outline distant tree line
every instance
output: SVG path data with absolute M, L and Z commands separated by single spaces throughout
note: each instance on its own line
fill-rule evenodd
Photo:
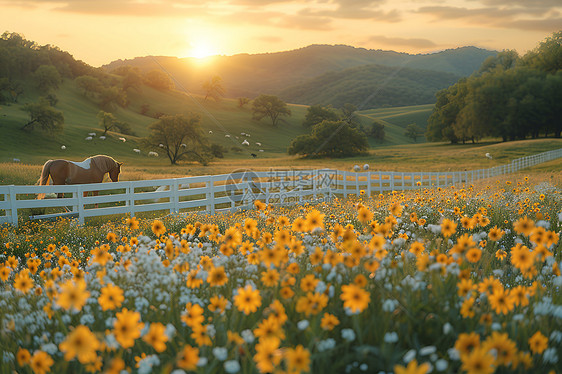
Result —
M 551 135 L 560 138 L 562 130 L 562 30 L 542 41 L 538 47 L 521 57 L 514 51 L 507 50 L 485 60 L 479 71 L 470 77 L 461 79 L 455 84 L 436 93 L 437 101 L 433 112 L 429 118 L 426 136 L 429 141 L 440 141 L 447 140 L 453 143 L 470 141 L 475 142 L 486 136 L 501 137 L 504 141 Z

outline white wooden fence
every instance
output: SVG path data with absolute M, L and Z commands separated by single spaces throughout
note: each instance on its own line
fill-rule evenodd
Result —
M 195 211 L 211 214 L 252 208 L 253 201 L 257 199 L 271 204 L 290 204 L 327 199 L 337 196 L 359 195 L 362 189 L 368 196 L 389 191 L 457 185 L 509 173 L 562 157 L 562 149 L 559 149 L 517 159 L 508 164 L 487 169 L 447 172 L 385 172 L 379 171 L 349 172 L 330 169 L 314 170 L 276 170 L 265 172 L 239 171 L 229 174 L 157 180 L 133 181 L 97 184 L 50 186 L 18 186 L 12 185 L 0 186 L 0 224 L 5 223 L 18 226 L 18 210 L 27 209 L 27 216 L 45 208 L 66 209 L 70 212 L 35 215 L 34 218 L 48 218 L 67 215 L 77 217 L 80 224 L 88 217 L 128 214 L 132 216 L 139 212 L 158 211 L 168 211 L 172 213 Z M 64 194 L 63 198 L 37 200 L 35 194 L 50 193 Z M 100 196 L 84 196 L 85 192 L 100 191 Z

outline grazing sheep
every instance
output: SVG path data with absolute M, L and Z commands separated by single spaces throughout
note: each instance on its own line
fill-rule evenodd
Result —
M 94 132 L 90 133 L 87 135 L 94 137 L 96 136 L 96 133 Z
M 249 142 L 246 140 L 245 139 L 242 143 L 242 145 L 244 145 L 249 146 Z
M 246 137 L 250 137 L 251 135 L 247 133 L 245 135 Z
M 232 136 L 228 134 L 225 135 L 226 138 L 230 138 Z
M 363 166 L 363 170 L 367 171 L 368 169 L 369 171 L 369 166 L 370 168 L 369 164 L 364 164 Z
M 61 147 L 61 150 L 65 150 L 66 148 L 65 144 L 64 146 L 63 144 Z
M 134 152 L 140 154 L 141 152 L 141 150 L 139 149 L 135 149 L 137 148 L 133 149 Z
M 261 146 L 263 145 L 259 142 L 254 143 L 259 146 Z
M 126 139 L 124 137 L 120 137 L 119 140 L 123 141 L 121 142 L 126 142 Z
M 182 147 L 186 148 L 187 146 L 187 144 L 183 143 L 182 142 L 181 147 Z
M 148 157 L 154 156 L 152 157 L 157 157 L 159 156 L 157 152 L 151 151 L 148 153 Z
M 90 141 L 94 138 L 91 136 L 89 136 L 85 138 L 86 141 Z
M 17 158 L 13 158 L 13 162 L 19 163 L 20 161 L 21 163 L 21 160 Z
M 213 131 L 211 130 L 209 130 L 209 134 L 213 134 Z
M 264 150 L 262 149 L 260 149 L 259 152 L 264 152 Z
M 164 145 L 163 144 L 159 144 L 160 149 L 161 148 L 164 148 Z
M 106 138 L 106 136 L 100 136 L 99 139 L 101 140 L 105 140 Z
M 239 135 L 243 136 L 247 135 L 243 132 Z
M 361 169 L 359 165 L 354 165 L 353 169 L 355 172 L 359 172 Z
M 486 157 L 489 159 L 490 159 L 494 158 L 489 154 L 491 153 L 486 153 L 485 156 Z

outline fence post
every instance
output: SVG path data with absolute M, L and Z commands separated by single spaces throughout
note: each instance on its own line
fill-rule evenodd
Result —
M 16 227 L 18 227 L 18 219 L 16 191 L 16 186 L 12 185 L 9 186 L 10 207 L 11 219 L 11 223 Z
M 129 207 L 130 216 L 133 217 L 135 216 L 135 208 L 134 210 L 135 204 L 134 189 L 133 182 L 129 182 L 129 184 L 127 188 L 127 199 Z
M 78 221 L 80 225 L 83 225 L 85 221 L 85 205 L 83 191 L 84 193 L 83 188 L 79 185 L 78 185 L 75 192 L 77 194 L 78 208 Z
M 347 198 L 347 171 L 343 171 L 343 177 L 342 181 L 343 185 L 343 198 Z
M 206 184 L 207 184 L 207 191 L 206 195 L 207 201 L 207 209 L 211 215 L 215 215 L 214 190 L 214 184 L 213 177 L 214 176 L 210 175 L 208 180 Z

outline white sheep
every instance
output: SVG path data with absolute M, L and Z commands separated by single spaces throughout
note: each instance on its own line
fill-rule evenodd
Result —
M 247 135 L 243 132 L 239 135 L 243 136 Z
M 66 148 L 65 144 L 64 146 L 63 144 L 61 147 L 61 150 L 65 150 Z
M 259 142 L 254 143 L 259 146 L 261 146 L 263 145 Z
M 209 130 L 209 134 L 213 134 L 213 131 L 211 130 Z
M 105 140 L 106 138 L 106 136 L 100 136 L 99 139 L 101 140 Z
M 86 141 L 90 141 L 94 138 L 91 136 L 89 136 L 85 138 Z
M 355 172 L 359 172 L 361 169 L 359 165 L 354 165 L 353 169 Z
M 363 166 L 363 170 L 367 171 L 368 169 L 369 171 L 369 166 L 370 168 L 369 164 L 364 164 Z
M 183 143 L 182 142 L 181 147 L 182 147 L 186 148 L 187 146 L 187 144 Z
M 260 149 L 259 152 L 264 152 L 264 150 L 262 149 Z
M 157 157 L 159 156 L 157 152 L 151 151 L 148 153 L 148 157 L 154 156 L 152 157 Z
M 246 140 L 245 139 L 242 143 L 242 145 L 244 145 L 249 146 L 249 142 Z
M 490 159 L 494 158 L 489 154 L 491 153 L 486 153 L 485 156 L 486 157 L 489 159 Z
M 245 134 L 246 137 L 250 137 L 251 135 L 248 133 Z
M 121 142 L 126 142 L 126 139 L 124 137 L 120 137 L 119 140 L 123 141 Z
M 164 145 L 163 144 L 159 144 L 160 149 L 161 148 L 164 148 Z
M 228 134 L 225 135 L 226 138 L 230 138 L 232 136 Z
M 13 158 L 13 162 L 19 163 L 20 161 L 21 163 L 21 160 L 17 158 Z
M 137 148 L 133 149 L 134 152 L 140 154 L 141 152 L 141 150 L 139 149 L 135 149 Z
M 90 133 L 87 135 L 94 137 L 96 136 L 96 133 L 94 132 Z

